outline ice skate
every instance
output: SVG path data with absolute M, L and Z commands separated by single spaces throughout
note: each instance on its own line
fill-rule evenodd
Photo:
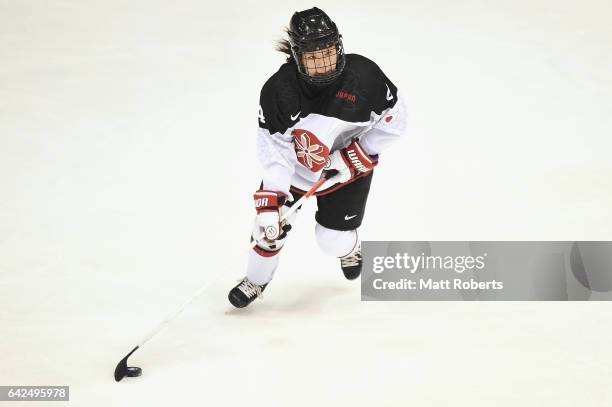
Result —
M 353 280 L 359 277 L 362 269 L 361 244 L 352 253 L 344 257 L 340 258 L 341 266 L 344 276 L 349 280 Z
M 241 279 L 238 285 L 231 290 L 228 295 L 228 298 L 231 304 L 237 308 L 243 308 L 247 306 L 257 298 L 262 296 L 262 293 L 267 285 L 267 284 L 262 285 L 258 285 L 249 281 L 247 277 Z

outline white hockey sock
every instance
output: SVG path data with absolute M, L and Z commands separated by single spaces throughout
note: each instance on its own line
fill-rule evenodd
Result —
M 262 256 L 254 250 L 250 250 L 248 257 L 247 272 L 247 278 L 252 282 L 259 285 L 262 285 L 270 282 L 279 263 L 279 253 L 269 257 Z
M 358 247 L 358 235 L 356 230 L 344 231 L 340 231 L 327 228 L 317 223 L 315 231 L 317 242 L 321 250 L 327 255 L 335 257 L 344 257 L 352 253 Z
M 268 283 L 272 280 L 274 273 L 278 267 L 280 252 L 287 238 L 288 237 L 278 240 L 271 244 L 264 240 L 259 243 L 254 249 L 250 250 L 248 257 L 247 270 L 247 278 L 252 282 L 256 284 L 261 285 Z M 254 222 L 252 237 L 255 238 L 260 236 L 261 232 L 260 227 Z M 297 216 L 295 212 L 289 216 L 288 223 L 291 224 Z M 289 209 L 286 205 L 282 211 L 286 211 Z

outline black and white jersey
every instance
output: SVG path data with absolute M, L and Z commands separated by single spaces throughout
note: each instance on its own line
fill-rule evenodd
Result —
M 346 54 L 346 67 L 341 76 L 330 85 L 323 87 L 312 86 L 300 79 L 294 63 L 285 63 L 263 86 L 260 97 L 258 138 L 257 143 L 258 156 L 264 170 L 263 189 L 288 193 L 291 185 L 306 191 L 319 180 L 328 155 L 332 152 L 348 145 L 356 137 L 368 154 L 375 155 L 404 133 L 406 116 L 404 105 L 396 87 L 373 61 L 356 54 Z

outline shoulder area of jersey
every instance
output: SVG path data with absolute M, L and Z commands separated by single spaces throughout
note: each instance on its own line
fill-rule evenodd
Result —
M 372 70 L 379 71 L 380 69 L 376 63 L 370 59 L 362 55 L 353 53 L 346 55 L 347 62 L 347 66 L 348 66 L 354 69 L 357 68 L 357 69 Z
M 292 62 L 286 62 L 280 66 L 278 70 L 272 75 L 267 80 L 262 87 L 262 89 L 272 89 L 276 86 L 280 84 L 285 84 L 290 83 L 297 80 L 297 70 L 296 65 Z
M 366 87 L 372 86 L 377 87 L 381 81 L 386 82 L 386 76 L 382 69 L 372 60 L 364 56 L 357 54 L 349 54 L 347 57 L 347 61 L 345 69 L 345 77 L 355 76 L 359 78 L 359 82 Z

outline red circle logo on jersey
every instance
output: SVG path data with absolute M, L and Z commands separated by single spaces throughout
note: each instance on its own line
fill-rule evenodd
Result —
M 295 148 L 297 160 L 304 166 L 315 172 L 322 170 L 329 155 L 329 149 L 310 131 L 302 129 L 294 129 L 293 133 L 295 144 Z

